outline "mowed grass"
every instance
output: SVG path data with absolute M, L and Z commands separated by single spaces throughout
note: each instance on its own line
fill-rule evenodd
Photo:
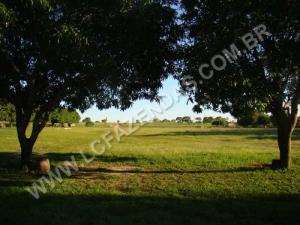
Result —
M 274 224 L 287 225 L 300 224 L 300 131 L 296 130 L 293 137 L 293 167 L 287 171 L 274 171 L 263 166 L 278 157 L 275 129 L 238 129 L 204 128 L 195 125 L 159 124 L 151 124 L 142 127 L 132 135 L 122 137 L 120 142 L 112 141 L 111 146 L 103 155 L 97 156 L 91 163 L 85 163 L 80 152 L 84 152 L 89 157 L 93 156 L 89 145 L 111 130 L 110 126 L 91 128 L 74 128 L 70 129 L 46 128 L 42 133 L 35 148 L 35 153 L 46 154 L 50 159 L 53 167 L 60 164 L 74 156 L 81 170 L 70 177 L 66 177 L 62 183 L 56 183 L 54 188 L 48 188 L 47 194 L 42 194 L 40 200 L 35 200 L 25 189 L 40 177 L 36 175 L 25 175 L 16 170 L 15 154 L 19 148 L 15 129 L 0 129 L 0 225 L 23 224 L 29 225 L 42 224 L 81 224 L 142 225 L 231 224 Z M 123 129 L 128 129 L 125 125 Z

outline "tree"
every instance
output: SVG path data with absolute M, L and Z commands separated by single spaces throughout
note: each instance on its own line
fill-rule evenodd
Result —
M 76 110 L 65 109 L 61 109 L 60 112 L 61 116 L 60 123 L 67 123 L 69 124 L 74 123 L 78 123 L 80 120 L 80 116 Z
M 185 117 L 177 117 L 176 120 L 178 123 L 192 123 L 191 117 L 187 116 L 183 116 Z
M 95 123 L 93 122 L 92 121 L 90 117 L 87 117 L 81 121 L 85 124 L 86 127 L 94 127 Z
M 152 122 L 155 123 L 159 123 L 160 121 L 160 119 L 156 117 L 154 118 L 153 118 Z
M 49 114 L 63 103 L 64 107 L 84 110 L 95 104 L 100 110 L 113 106 L 124 110 L 131 105 L 134 100 L 142 98 L 156 100 L 161 81 L 174 71 L 173 61 L 176 57 L 174 45 L 177 41 L 178 29 L 176 22 L 176 12 L 164 0 L 147 2 L 142 1 L 108 0 L 101 1 L 83 0 L 33 0 L 29 1 L 1 0 L 0 8 L 0 99 L 4 99 L 15 106 L 18 138 L 20 143 L 22 164 L 27 167 L 30 163 L 33 147 L 39 135 L 49 118 Z M 29 137 L 25 135 L 30 119 L 33 115 L 33 123 L 31 133 Z
M 176 120 L 177 124 L 178 123 L 182 121 L 182 117 L 177 117 Z
M 271 124 L 271 117 L 269 115 L 262 113 L 263 114 L 259 114 L 258 118 L 257 116 L 256 124 L 259 126 L 264 126 L 262 127 L 270 126 Z
M 52 124 L 53 125 L 56 123 L 64 124 L 65 123 L 71 124 L 74 123 L 79 123 L 80 119 L 80 117 L 79 113 L 75 110 L 68 109 L 64 108 L 60 108 L 56 109 L 52 112 L 51 112 L 49 116 L 49 120 Z
M 196 117 L 195 119 L 197 123 L 202 123 L 202 118 L 200 117 Z
M 247 127 L 253 126 L 255 123 L 256 122 L 254 118 L 253 113 L 244 113 L 246 114 L 242 114 L 238 116 L 237 121 L 237 122 L 240 126 Z
M 212 123 L 213 126 L 225 126 L 223 127 L 228 126 L 229 123 L 227 119 L 225 118 L 220 117 L 216 117 L 216 119 L 215 117 Z
M 70 112 L 70 119 L 69 123 L 79 123 L 81 119 L 80 115 L 79 114 L 76 110 L 74 110 Z
M 13 105 L 8 103 L 0 102 L 0 121 L 4 121 L 8 123 L 11 127 L 12 125 L 15 121 L 15 109 Z
M 246 126 L 244 127 L 251 126 L 270 126 L 271 124 L 271 117 L 265 113 L 251 112 L 252 113 L 247 113 L 239 115 L 237 121 L 240 126 Z
M 85 118 L 81 121 L 84 123 L 88 123 L 92 122 L 91 118 L 89 117 Z
M 61 123 L 61 115 L 59 109 L 55 109 L 54 111 L 50 113 L 49 118 L 50 123 L 51 121 L 52 126 L 56 123 Z
M 189 37 L 189 45 L 185 46 L 184 65 L 184 71 L 177 78 L 181 80 L 187 75 L 191 77 L 198 87 L 188 89 L 183 87 L 193 101 L 197 103 L 194 109 L 201 112 L 204 107 L 231 113 L 236 117 L 247 112 L 262 112 L 271 113 L 276 120 L 278 133 L 278 143 L 280 155 L 280 161 L 274 161 L 283 168 L 289 168 L 291 160 L 291 136 L 296 124 L 298 107 L 300 99 L 300 83 L 298 62 L 299 42 L 298 27 L 299 15 L 297 1 L 275 0 L 266 1 L 212 0 L 193 1 L 183 0 L 184 13 L 182 18 L 184 26 Z
M 191 117 L 189 116 L 186 116 L 182 117 L 182 118 L 181 122 L 186 123 L 192 123 Z
M 212 117 L 204 117 L 203 119 L 203 123 L 206 124 L 211 124 L 213 122 L 214 118 Z

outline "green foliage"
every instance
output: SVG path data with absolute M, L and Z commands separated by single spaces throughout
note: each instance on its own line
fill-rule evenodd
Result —
M 26 93 L 34 93 L 34 98 L 27 94 L 18 96 L 19 102 L 32 102 L 32 109 L 57 107 L 63 100 L 67 104 L 83 110 L 95 103 L 101 109 L 115 106 L 123 109 L 131 105 L 134 100 L 142 97 L 154 100 L 162 79 L 167 77 L 168 73 L 172 71 L 173 67 L 171 63 L 175 58 L 174 45 L 177 40 L 178 32 L 174 32 L 178 27 L 175 23 L 175 11 L 169 6 L 158 1 L 148 2 L 132 1 L 131 6 L 125 11 L 120 10 L 124 7 L 124 2 L 119 0 L 94 2 L 90 1 L 26 1 L 9 1 L 1 1 L 0 10 L 4 16 L 9 10 L 13 15 L 17 15 L 15 23 L 3 27 L 3 36 L 0 40 L 1 48 L 0 80 L 1 88 L 0 96 L 16 104 L 10 96 L 16 96 L 16 90 Z M 23 61 L 17 58 L 22 56 L 11 51 L 12 47 L 22 52 Z M 10 81 L 8 75 L 13 73 L 17 75 Z M 39 51 L 33 51 L 31 46 L 38 46 Z M 22 76 L 28 73 L 37 74 L 34 76 Z M 22 43 L 15 42 L 14 38 L 23 40 Z M 39 107 L 42 102 L 48 107 Z M 19 86 L 20 81 L 25 85 Z M 24 107 L 22 103 L 19 107 Z
M 94 127 L 95 125 L 94 121 L 93 123 L 90 117 L 86 117 L 88 118 L 84 118 L 82 121 L 85 125 L 87 127 Z
M 271 126 L 272 122 L 271 122 L 272 120 L 270 116 L 264 113 L 247 113 L 238 118 L 238 121 L 237 121 L 240 126 L 244 126 L 247 127 L 251 126 L 255 127 L 260 126 L 266 127 L 264 126 Z
M 95 125 L 95 123 L 91 121 L 87 122 L 85 124 L 86 127 L 94 127 Z
M 84 123 L 88 123 L 92 122 L 91 118 L 89 117 L 85 118 L 81 121 Z
M 229 112 L 238 117 L 248 112 L 258 111 L 271 112 L 279 119 L 285 117 L 290 117 L 286 121 L 293 121 L 300 99 L 300 84 L 298 62 L 297 58 L 298 54 L 299 37 L 298 28 L 299 14 L 298 10 L 299 6 L 297 1 L 273 0 L 269 1 L 235 0 L 231 1 L 215 0 L 191 1 L 183 0 L 184 12 L 182 17 L 186 31 L 189 35 L 189 45 L 183 46 L 186 53 L 184 57 L 185 66 L 182 74 L 177 78 L 182 79 L 188 75 L 197 85 L 197 89 L 187 90 L 184 86 L 183 88 L 197 104 L 194 109 L 201 112 L 203 109 L 207 108 Z M 210 64 L 210 60 L 217 54 L 222 54 L 226 61 L 226 65 L 224 69 L 213 70 L 213 76 L 209 79 L 204 79 L 199 73 L 200 65 L 206 63 Z M 240 37 L 250 32 L 259 44 L 248 50 Z M 241 54 L 234 60 L 228 60 L 229 56 L 222 53 L 224 49 L 231 50 L 230 45 L 234 43 Z M 262 24 L 271 35 L 262 34 L 262 38 L 252 30 L 257 26 Z M 211 64 L 204 74 L 208 73 L 212 68 Z M 218 67 L 223 63 L 217 60 Z
M 197 123 L 202 123 L 203 121 L 201 117 L 197 117 L 195 118 L 196 122 Z
M 61 116 L 60 109 L 57 109 L 55 110 L 50 114 L 49 119 L 52 124 L 59 123 L 61 123 Z
M 206 124 L 211 124 L 214 120 L 214 118 L 212 117 L 204 117 L 203 119 L 203 123 Z
M 80 115 L 74 110 L 62 109 L 61 112 L 61 122 L 64 123 L 79 123 L 80 119 Z
M 12 104 L 0 102 L 0 121 L 4 121 L 10 124 L 11 127 L 12 125 L 12 124 L 16 122 L 16 115 L 15 108 Z
M 272 125 L 271 124 L 271 117 L 266 114 L 260 114 L 257 119 L 256 124 L 259 126 L 264 126 L 264 127 Z
M 178 123 L 192 123 L 191 117 L 187 116 L 183 116 L 185 117 L 177 117 L 176 120 Z
M 217 117 L 213 119 L 212 124 L 214 126 L 221 126 L 225 127 L 228 126 L 228 122 L 229 123 L 227 119 L 222 117 Z
M 192 123 L 191 117 L 189 116 L 185 116 L 181 118 L 183 119 L 181 121 L 185 123 Z
M 255 122 L 252 115 L 250 114 L 245 114 L 247 115 L 243 115 L 238 118 L 237 123 L 241 126 L 245 127 L 252 126 L 254 123 L 255 125 Z
M 69 110 L 64 108 L 60 108 L 55 110 L 50 114 L 49 119 L 49 121 L 53 124 L 58 123 L 62 124 L 67 123 L 69 124 L 74 123 L 79 123 L 80 119 L 80 117 L 79 113 L 75 110 Z
M 182 18 L 188 39 L 183 45 L 184 52 L 183 57 L 183 72 L 175 76 L 181 81 L 182 89 L 195 104 L 194 110 L 199 112 L 207 108 L 231 113 L 236 118 L 252 112 L 259 112 L 272 113 L 278 128 L 278 146 L 281 154 L 279 163 L 282 168 L 288 168 L 291 163 L 290 157 L 291 147 L 290 136 L 294 129 L 300 102 L 299 50 L 299 1 L 273 0 L 266 1 L 262 0 L 204 0 L 198 1 L 182 0 L 184 8 Z M 185 84 L 186 77 L 193 81 L 194 88 L 188 88 Z

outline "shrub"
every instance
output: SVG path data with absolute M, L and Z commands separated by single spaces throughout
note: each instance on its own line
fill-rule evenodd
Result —
M 266 114 L 260 114 L 257 119 L 256 124 L 259 126 L 263 126 L 265 127 L 271 125 L 271 120 L 270 116 L 269 116 Z
M 95 125 L 93 122 L 89 121 L 90 122 L 86 122 L 85 125 L 87 127 L 94 127 Z
M 254 112 L 256 113 L 252 113 L 246 114 L 244 115 L 239 118 L 238 119 L 238 124 L 241 126 L 248 127 L 253 126 L 251 127 L 264 126 L 271 126 L 272 122 L 272 120 L 270 116 L 266 114 L 262 113 Z
M 215 126 L 225 126 L 223 127 L 228 126 L 228 122 L 229 123 L 227 119 L 226 118 L 218 117 L 216 118 L 212 121 L 212 125 Z
M 211 124 L 214 120 L 214 118 L 212 117 L 204 117 L 203 119 L 203 123 L 206 124 Z

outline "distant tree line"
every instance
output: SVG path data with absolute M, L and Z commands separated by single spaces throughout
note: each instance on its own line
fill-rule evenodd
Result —
M 99 126 L 100 124 L 104 124 L 108 123 L 108 119 L 106 118 L 93 122 L 91 118 L 89 117 L 84 118 L 82 121 L 82 125 L 83 123 L 86 127 L 90 127 Z M 118 119 L 117 123 L 119 124 L 120 122 Z
M 48 123 L 49 122 L 53 126 L 56 124 L 66 124 L 70 125 L 74 123 L 79 123 L 80 119 L 81 119 L 79 114 L 77 111 L 65 108 L 57 108 L 51 113 L 50 114 Z M 5 123 L 4 125 L 7 126 L 15 126 L 16 120 L 16 113 L 15 108 L 12 104 L 8 103 L 0 102 L 0 122 Z M 32 116 L 29 122 L 33 122 L 33 120 L 34 116 Z
M 193 122 L 191 118 L 192 117 L 186 116 L 182 117 L 177 117 L 176 120 L 178 123 L 192 123 Z
M 219 117 L 213 118 L 215 117 L 205 117 L 204 116 L 203 121 L 201 117 L 196 117 L 193 121 L 192 118 L 189 116 L 185 116 L 181 117 L 177 117 L 176 119 L 172 120 L 165 119 L 161 120 L 160 120 L 157 118 L 153 119 L 152 123 L 153 122 L 156 123 L 160 122 L 165 123 L 184 123 L 189 124 L 193 123 L 206 124 L 210 124 L 216 126 L 228 126 L 229 122 L 227 118 Z
M 275 119 L 271 116 L 265 113 L 253 112 L 255 113 L 246 113 L 238 118 L 236 123 L 238 126 L 245 127 L 275 127 L 276 123 Z M 221 117 L 215 117 L 211 116 L 203 117 L 203 119 L 200 117 L 196 117 L 193 121 L 190 116 L 184 116 L 182 117 L 178 117 L 174 120 L 170 120 L 166 119 L 160 120 L 158 118 L 154 118 L 152 122 L 156 123 L 160 122 L 165 123 L 192 123 L 209 124 L 215 126 L 225 126 L 223 127 L 229 126 L 230 123 L 227 118 Z M 300 127 L 300 122 L 298 122 L 297 127 Z M 139 121 L 136 122 L 139 123 Z

